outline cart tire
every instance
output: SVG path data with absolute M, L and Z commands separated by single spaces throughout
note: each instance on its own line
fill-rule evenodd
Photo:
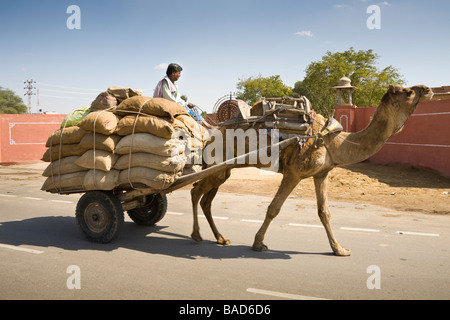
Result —
M 159 194 L 155 194 L 153 195 L 147 196 L 147 202 L 145 206 L 126 211 L 129 216 L 136 224 L 146 226 L 152 226 L 158 222 L 164 217 L 167 210 L 167 196 Z
M 121 204 L 117 198 L 112 192 L 102 191 L 89 191 L 82 196 L 78 202 L 76 209 L 76 218 L 77 224 L 81 231 L 86 237 L 90 241 L 101 243 L 110 243 L 119 233 L 124 221 L 124 216 Z

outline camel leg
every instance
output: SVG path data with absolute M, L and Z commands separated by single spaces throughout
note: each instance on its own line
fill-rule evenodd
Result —
M 193 209 L 193 231 L 191 236 L 194 240 L 199 242 L 202 241 L 198 220 L 198 203 L 200 202 L 205 215 L 218 243 L 223 244 L 229 244 L 229 240 L 223 239 L 214 223 L 211 212 L 211 204 L 218 190 L 219 186 L 223 184 L 227 180 L 231 173 L 231 170 L 224 170 L 224 171 L 216 175 L 204 179 L 194 184 L 194 187 L 191 191 L 191 198 Z
M 201 181 L 198 183 L 194 184 L 194 188 L 191 191 L 191 199 L 193 211 L 193 231 L 191 235 L 191 238 L 196 241 L 199 242 L 203 240 L 200 234 L 200 230 L 198 220 L 198 204 L 200 200 L 200 199 L 205 192 L 204 192 L 201 187 Z
M 256 234 L 252 249 L 256 251 L 264 251 L 268 249 L 268 248 L 263 242 L 265 234 L 272 220 L 277 216 L 280 211 L 282 206 L 287 198 L 300 180 L 291 174 L 289 173 L 284 175 L 280 186 L 274 198 L 268 208 L 267 211 L 264 222 L 259 230 Z
M 327 195 L 328 183 L 328 172 L 318 176 L 314 176 L 315 189 L 316 189 L 317 204 L 319 217 L 326 231 L 329 242 L 333 251 L 335 255 L 340 256 L 347 256 L 351 255 L 351 250 L 343 248 L 337 241 L 333 233 L 332 228 L 330 222 L 330 218 L 331 214 L 328 205 Z
M 213 219 L 211 211 L 211 205 L 214 198 L 217 193 L 218 189 L 219 188 L 214 188 L 205 194 L 202 198 L 200 202 L 202 209 L 207 220 L 214 235 L 216 239 L 218 244 L 224 245 L 228 245 L 230 244 L 230 240 L 224 238 L 218 230 Z

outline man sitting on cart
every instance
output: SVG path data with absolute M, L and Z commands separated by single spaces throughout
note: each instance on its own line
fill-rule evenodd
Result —
M 181 76 L 182 67 L 175 63 L 171 63 L 168 67 L 166 72 L 166 76 L 158 83 L 154 91 L 153 98 L 164 98 L 168 100 L 173 101 L 185 107 L 190 115 L 197 121 L 201 122 L 203 126 L 209 129 L 214 129 L 208 122 L 207 123 L 198 111 L 195 105 L 182 99 L 179 93 L 178 88 L 177 82 Z

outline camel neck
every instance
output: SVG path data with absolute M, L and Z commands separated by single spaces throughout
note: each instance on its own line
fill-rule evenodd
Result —
M 379 151 L 387 140 L 395 133 L 396 122 L 395 117 L 385 105 L 380 104 L 375 113 L 372 120 L 366 128 L 361 131 L 354 133 L 349 133 L 343 132 L 334 137 L 330 137 L 329 141 L 327 142 L 328 148 L 332 155 L 335 164 L 342 165 L 360 162 L 369 158 Z

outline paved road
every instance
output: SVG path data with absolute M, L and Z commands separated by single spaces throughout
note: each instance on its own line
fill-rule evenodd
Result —
M 226 247 L 216 245 L 205 218 L 200 218 L 203 243 L 197 243 L 190 239 L 192 224 L 189 190 L 178 190 L 169 195 L 169 206 L 167 216 L 155 227 L 139 227 L 127 217 L 120 237 L 111 244 L 94 244 L 86 241 L 78 230 L 74 217 L 75 207 L 80 195 L 60 196 L 39 191 L 42 180 L 0 180 L 0 299 L 256 299 L 450 299 L 450 280 L 448 244 L 450 240 L 450 217 L 397 212 L 365 204 L 332 203 L 332 223 L 339 242 L 354 253 L 349 257 L 336 257 L 332 255 L 325 233 L 317 216 L 314 202 L 288 199 L 280 214 L 270 227 L 265 240 L 270 250 L 263 253 L 253 252 L 250 247 L 271 199 L 265 197 L 219 193 L 213 207 L 217 223 L 223 235 L 233 242 Z

